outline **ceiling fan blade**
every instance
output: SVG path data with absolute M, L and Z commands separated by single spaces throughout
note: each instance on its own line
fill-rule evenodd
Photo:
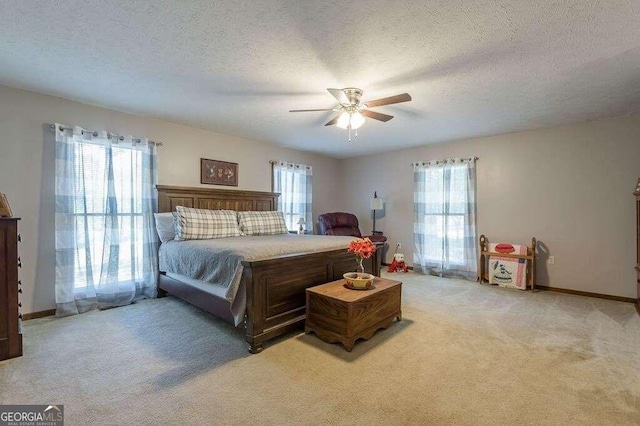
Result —
M 325 126 L 329 126 L 334 125 L 337 123 L 339 118 L 341 114 L 338 114 L 331 120 L 325 124 Z
M 397 95 L 380 99 L 369 101 L 363 104 L 368 108 L 399 103 L 410 101 L 412 100 L 411 96 L 407 93 Z
M 350 102 L 348 98 L 342 89 L 338 89 L 328 88 L 329 93 L 336 99 L 337 99 L 340 104 L 350 104 Z
M 393 117 L 393 116 L 376 112 L 367 110 L 364 110 L 360 111 L 362 115 L 370 118 L 384 122 L 390 121 Z
M 289 110 L 289 112 L 309 112 L 326 111 L 331 111 L 334 109 L 330 108 L 328 109 L 311 109 L 293 110 Z

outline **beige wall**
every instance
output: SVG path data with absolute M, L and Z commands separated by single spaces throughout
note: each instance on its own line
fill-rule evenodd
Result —
M 495 241 L 528 242 L 532 236 L 537 237 L 545 250 L 556 258 L 555 265 L 540 264 L 540 284 L 635 298 L 635 278 L 633 273 L 635 242 L 634 202 L 631 193 L 640 174 L 640 116 L 436 145 L 341 161 L 235 137 L 127 114 L 52 97 L 0 86 L 0 192 L 6 193 L 15 215 L 23 217 L 19 227 L 24 240 L 19 249 L 24 265 L 20 276 L 24 284 L 23 313 L 54 308 L 53 170 L 54 144 L 46 123 L 56 122 L 149 137 L 166 143 L 159 151 L 159 184 L 199 186 L 199 158 L 204 157 L 240 163 L 239 189 L 270 191 L 270 159 L 281 159 L 308 164 L 314 167 L 314 217 L 323 212 L 343 210 L 355 212 L 359 217 L 363 233 L 371 230 L 369 199 L 375 189 L 385 200 L 385 217 L 379 219 L 377 227 L 387 234 L 392 252 L 395 242 L 402 242 L 404 252 L 410 260 L 412 251 L 412 161 L 438 159 L 456 156 L 478 156 L 478 231 Z
M 27 313 L 54 308 L 54 272 L 55 258 L 54 247 L 53 184 L 54 149 L 53 134 L 45 124 L 56 122 L 93 129 L 103 129 L 123 134 L 135 134 L 164 142 L 164 146 L 158 149 L 159 183 L 168 185 L 199 186 L 199 159 L 203 157 L 239 163 L 239 189 L 271 191 L 270 159 L 279 159 L 311 165 L 314 171 L 313 204 L 315 218 L 321 212 L 339 209 L 334 193 L 341 180 L 338 160 L 279 147 L 268 144 L 127 114 L 52 97 L 0 86 L 0 192 L 6 193 L 14 214 L 23 218 L 19 225 L 23 240 L 19 250 L 24 264 L 20 274 L 24 287 L 23 312 Z
M 397 242 L 402 243 L 402 252 L 411 260 L 413 251 L 412 216 L 413 187 L 411 161 L 477 156 L 477 194 L 478 234 L 483 233 L 494 242 L 528 243 L 535 235 L 542 249 L 538 284 L 627 297 L 636 297 L 635 275 L 633 269 L 635 262 L 635 220 L 633 191 L 640 172 L 640 115 L 630 117 L 430 146 L 342 161 L 345 184 L 343 207 L 359 216 L 362 231 L 371 231 L 369 200 L 375 189 L 385 200 L 385 217 L 377 221 L 377 228 L 387 234 L 391 253 Z M 544 261 L 549 254 L 555 256 L 555 265 L 547 265 Z

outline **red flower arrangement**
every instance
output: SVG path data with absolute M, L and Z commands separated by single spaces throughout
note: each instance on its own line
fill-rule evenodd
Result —
M 354 240 L 350 242 L 348 248 L 348 252 L 354 253 L 358 258 L 367 259 L 371 257 L 375 252 L 376 248 L 369 238 L 365 238 L 360 240 Z
M 347 281 L 347 285 L 354 286 L 359 289 L 367 289 L 373 284 L 373 275 L 365 274 L 365 269 L 362 261 L 371 257 L 376 251 L 376 247 L 369 238 L 363 238 L 365 239 L 351 241 L 348 246 L 348 252 L 354 253 L 358 267 L 359 273 L 353 274 L 349 273 L 343 275 Z M 356 278 L 361 281 L 360 284 L 356 285 L 352 282 Z

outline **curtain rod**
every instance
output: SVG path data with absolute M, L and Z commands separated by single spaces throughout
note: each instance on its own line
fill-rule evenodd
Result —
M 108 132 L 107 135 L 109 137 L 117 137 L 120 141 L 124 141 L 124 137 L 117 134 Z M 73 130 L 75 127 L 69 126 L 60 125 L 59 128 L 60 131 L 67 130 Z M 93 131 L 81 128 L 83 132 L 91 133 L 94 137 L 97 137 L 99 133 L 97 131 Z M 157 142 L 149 139 L 149 143 L 155 144 L 157 146 L 161 146 L 165 145 L 161 142 Z M 132 139 L 138 143 L 142 140 L 139 138 L 134 138 Z M 50 127 L 53 130 L 55 130 L 55 124 L 51 124 Z
M 415 162 L 411 163 L 412 167 L 424 165 L 435 164 L 451 163 L 469 161 L 474 161 L 479 159 L 480 158 L 475 156 L 473 157 L 457 158 L 453 158 L 433 161 L 429 161 Z
M 297 168 L 303 167 L 309 170 L 313 168 L 312 167 L 307 165 L 301 164 L 290 163 L 282 160 L 271 160 L 268 162 L 272 165 L 283 163 L 289 164 Z

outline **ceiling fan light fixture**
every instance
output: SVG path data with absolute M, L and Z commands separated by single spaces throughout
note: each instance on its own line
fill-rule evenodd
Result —
M 406 102 L 413 100 L 408 93 L 391 96 L 361 103 L 363 92 L 361 89 L 350 87 L 341 89 L 327 88 L 328 92 L 333 96 L 338 103 L 338 105 L 330 110 L 340 113 L 324 125 L 326 126 L 337 125 L 338 128 L 348 130 L 349 136 L 349 141 L 351 141 L 351 131 L 355 130 L 355 136 L 357 136 L 357 129 L 361 127 L 365 122 L 365 117 L 383 122 L 387 122 L 393 118 L 393 116 L 373 111 L 369 108 Z M 290 112 L 303 112 L 326 111 L 330 109 L 308 109 L 304 110 L 290 110 Z
M 351 120 L 350 114 L 346 111 L 344 111 L 340 116 L 336 124 L 339 128 L 343 129 L 347 129 Z
M 359 128 L 364 124 L 365 120 L 364 116 L 358 111 L 352 112 L 344 111 L 340 116 L 336 124 L 338 128 L 346 129 L 350 128 L 354 130 Z
M 352 114 L 351 115 L 351 125 L 352 129 L 357 129 L 362 126 L 365 122 L 365 118 L 364 117 L 360 112 L 357 111 Z

